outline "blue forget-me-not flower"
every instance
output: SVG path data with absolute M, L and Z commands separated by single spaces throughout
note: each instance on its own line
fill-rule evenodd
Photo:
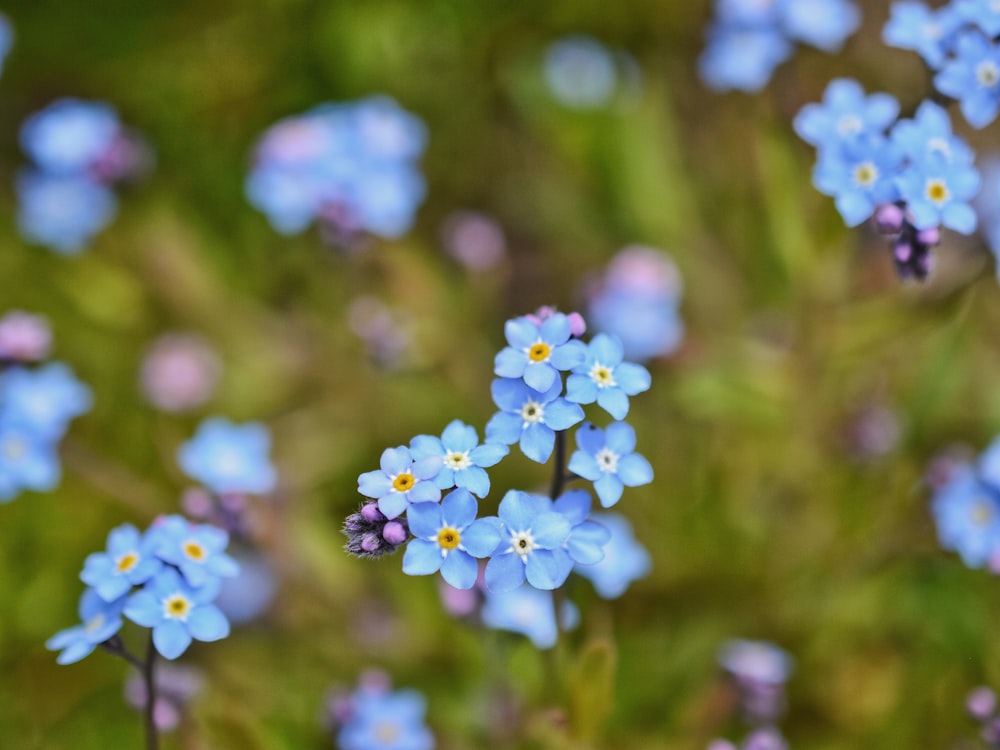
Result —
M 481 498 L 489 494 L 490 480 L 485 469 L 496 465 L 509 451 L 506 446 L 496 443 L 479 444 L 476 429 L 455 419 L 445 429 L 440 438 L 428 435 L 419 435 L 411 440 L 410 449 L 412 457 L 417 460 L 430 456 L 438 456 L 441 460 L 441 469 L 433 479 L 441 490 L 457 487 L 462 488 Z
M 485 582 L 488 589 L 498 593 L 512 590 L 527 580 L 533 587 L 550 590 L 562 585 L 572 568 L 572 560 L 563 547 L 572 527 L 565 516 L 550 509 L 551 501 L 516 490 L 509 490 L 500 502 L 498 513 L 501 524 L 501 541 L 486 565 Z
M 585 361 L 575 368 L 567 380 L 566 400 L 581 404 L 596 403 L 616 419 L 622 420 L 629 412 L 629 397 L 649 389 L 651 378 L 648 370 L 640 365 L 624 361 L 624 348 L 619 338 L 606 334 L 598 334 L 588 344 Z
M 277 474 L 269 459 L 270 435 L 263 425 L 256 423 L 236 424 L 221 418 L 210 418 L 201 423 L 194 437 L 180 447 L 178 451 L 178 462 L 185 474 L 201 483 L 213 492 L 263 494 L 273 490 L 277 481 Z
M 135 586 L 142 584 L 162 569 L 163 561 L 155 555 L 159 540 L 156 531 L 143 535 L 131 524 L 124 524 L 113 529 L 108 535 L 106 551 L 87 555 L 80 579 L 93 589 L 104 600 L 110 602 L 120 599 Z
M 603 430 L 590 423 L 584 423 L 576 432 L 577 449 L 570 458 L 569 470 L 592 482 L 603 507 L 610 507 L 618 502 L 625 486 L 633 487 L 647 484 L 653 480 L 652 467 L 644 457 L 635 453 L 636 437 L 634 429 L 627 422 L 615 422 Z
M 125 600 L 124 596 L 109 603 L 100 597 L 95 590 L 87 588 L 82 594 L 78 608 L 81 624 L 58 632 L 45 643 L 47 649 L 62 651 L 57 658 L 57 664 L 65 665 L 77 662 L 89 655 L 97 646 L 116 635 L 123 625 L 121 615 Z
M 491 385 L 493 400 L 500 410 L 491 418 L 486 427 L 486 442 L 498 442 L 509 446 L 518 441 L 523 454 L 535 462 L 544 463 L 550 457 L 555 443 L 555 430 L 565 430 L 583 420 L 584 414 L 580 406 L 560 397 L 563 389 L 561 378 L 556 380 L 546 392 L 539 392 L 527 386 L 522 380 L 515 378 L 498 378 Z
M 425 502 L 435 502 L 441 499 L 441 490 L 433 480 L 442 468 L 441 456 L 431 455 L 415 460 L 407 446 L 400 446 L 384 450 L 380 459 L 380 469 L 361 474 L 358 479 L 358 492 L 377 501 L 379 510 L 386 518 L 393 519 L 403 514 L 410 503 Z

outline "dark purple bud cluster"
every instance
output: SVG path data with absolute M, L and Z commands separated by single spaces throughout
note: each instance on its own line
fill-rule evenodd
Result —
M 923 230 L 919 230 L 907 220 L 904 210 L 897 204 L 887 204 L 879 207 L 873 216 L 873 222 L 879 233 L 890 237 L 894 264 L 899 277 L 904 280 L 912 278 L 922 281 L 930 274 L 932 264 L 931 248 L 940 243 L 940 230 L 935 227 Z
M 344 547 L 349 554 L 364 558 L 375 558 L 394 553 L 410 536 L 405 517 L 389 520 L 381 512 L 375 502 L 362 504 L 359 511 L 348 516 L 344 522 L 343 531 L 348 540 Z

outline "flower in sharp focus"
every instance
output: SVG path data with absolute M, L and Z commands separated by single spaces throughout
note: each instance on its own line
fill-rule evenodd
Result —
M 432 455 L 441 458 L 441 469 L 433 480 L 441 490 L 457 487 L 462 488 L 481 498 L 489 494 L 490 480 L 485 468 L 492 467 L 508 454 L 509 448 L 498 443 L 479 444 L 476 430 L 456 419 L 446 427 L 440 438 L 423 434 L 412 439 L 410 445 L 411 456 L 416 461 Z
M 70 420 L 84 413 L 90 408 L 92 400 L 90 389 L 75 378 L 69 367 L 60 363 L 50 363 L 39 369 L 31 370 L 17 366 L 0 374 L 0 401 L 3 405 L 5 417 L 29 427 L 38 434 L 55 439 L 63 435 Z
M 276 472 L 269 459 L 270 437 L 266 427 L 257 423 L 235 424 L 220 418 L 210 418 L 201 423 L 194 437 L 178 449 L 178 461 L 182 470 L 189 476 L 217 493 L 240 493 L 263 494 L 273 490 L 277 481 Z
M 408 448 L 404 446 L 384 450 L 380 459 L 380 469 L 361 474 L 358 479 L 358 492 L 377 501 L 379 510 L 389 519 L 394 519 L 405 512 L 409 504 L 420 502 L 437 502 L 441 496 L 441 490 L 433 480 L 441 469 L 442 461 L 440 456 L 431 455 L 415 460 Z
M 424 723 L 426 703 L 422 695 L 412 690 L 401 690 L 392 692 L 379 692 L 357 693 L 352 696 L 350 715 L 337 732 L 338 747 L 342 750 L 431 750 L 434 746 L 434 737 Z
M 526 581 L 536 588 L 550 590 L 558 587 L 564 582 L 573 566 L 572 559 L 563 547 L 571 530 L 571 524 L 565 516 L 551 510 L 551 501 L 516 490 L 509 490 L 500 502 L 498 511 L 501 540 L 488 561 L 485 572 L 485 583 L 490 592 L 501 593 L 512 590 Z
M 584 423 L 576 432 L 577 449 L 571 457 L 568 467 L 570 471 L 592 482 L 603 507 L 610 507 L 617 503 L 622 494 L 624 486 L 634 487 L 650 483 L 654 477 L 652 467 L 644 457 L 634 452 L 636 440 L 634 429 L 625 422 L 615 422 L 603 430 L 590 423 Z
M 478 572 L 477 558 L 487 558 L 501 542 L 499 523 L 494 517 L 476 519 L 478 508 L 476 500 L 466 489 L 456 489 L 443 498 L 440 504 L 430 502 L 410 504 L 407 515 L 410 531 L 415 537 L 407 546 L 403 561 L 403 572 L 409 575 L 428 575 L 439 571 L 446 582 L 457 589 L 469 589 L 475 584 Z
M 189 585 L 199 587 L 216 578 L 230 578 L 239 575 L 239 567 L 235 560 L 224 552 L 229 540 L 228 532 L 208 524 L 194 524 L 178 514 L 159 518 L 149 532 L 159 557 L 178 568 Z
M 795 118 L 793 124 L 796 133 L 806 142 L 818 148 L 826 148 L 852 140 L 864 134 L 881 133 L 896 120 L 899 110 L 898 101 L 889 94 L 881 93 L 866 95 L 860 84 L 852 79 L 841 78 L 831 81 L 824 92 L 822 104 L 813 103 L 805 104 Z
M 539 392 L 527 386 L 522 380 L 513 378 L 501 378 L 493 381 L 491 388 L 493 399 L 500 411 L 492 417 L 486 427 L 486 442 L 496 442 L 508 445 L 518 442 L 523 453 L 530 459 L 539 463 L 547 461 L 554 447 L 556 430 L 564 430 L 582 421 L 584 415 L 581 407 L 560 397 L 563 383 L 558 378 L 546 392 Z
M 1000 48 L 977 31 L 967 31 L 958 37 L 955 49 L 955 57 L 946 62 L 934 79 L 934 85 L 941 92 L 959 101 L 960 108 L 968 123 L 976 128 L 983 128 L 995 119 L 1000 108 Z
M 583 404 L 596 403 L 616 419 L 622 420 L 629 412 L 629 397 L 649 389 L 651 382 L 649 371 L 641 365 L 623 361 L 624 349 L 619 338 L 602 333 L 595 336 L 589 343 L 585 362 L 575 368 L 567 380 L 566 399 L 571 402 Z
M 505 593 L 486 592 L 481 614 L 483 622 L 487 627 L 518 633 L 527 636 L 538 649 L 551 649 L 557 642 L 560 629 L 569 630 L 577 624 L 579 612 L 571 602 L 565 600 L 557 623 L 554 597 L 551 591 L 544 591 L 525 584 Z
M 47 649 L 61 651 L 56 662 L 62 665 L 77 662 L 91 653 L 96 647 L 116 634 L 122 626 L 121 614 L 124 603 L 124 597 L 112 602 L 105 601 L 93 589 L 86 589 L 80 599 L 78 611 L 83 624 L 58 632 L 45 643 Z
M 102 599 L 109 602 L 117 600 L 130 591 L 133 585 L 140 585 L 162 569 L 163 563 L 156 555 L 157 535 L 141 535 L 132 524 L 124 524 L 112 530 L 108 535 L 106 552 L 89 554 L 86 559 L 80 577 L 82 581 L 93 588 Z
M 944 63 L 953 46 L 956 33 L 964 21 L 953 4 L 934 9 L 921 2 L 905 2 L 895 2 L 891 5 L 890 18 L 882 32 L 882 39 L 888 45 L 917 52 L 933 70 L 939 69 Z
M 971 234 L 977 226 L 977 216 L 969 202 L 978 192 L 980 181 L 979 173 L 971 166 L 951 161 L 939 154 L 932 154 L 922 161 L 912 162 L 897 179 L 900 195 L 906 203 L 914 225 L 918 230 L 929 229 L 942 225 L 964 234 Z
M 591 519 L 610 531 L 610 539 L 603 547 L 604 556 L 602 560 L 596 563 L 575 566 L 574 572 L 591 581 L 598 595 L 605 599 L 614 599 L 622 596 L 632 582 L 648 575 L 652 567 L 651 557 L 646 549 L 634 538 L 632 526 L 627 519 L 617 513 L 596 513 Z
M 504 378 L 523 378 L 526 385 L 537 391 L 548 391 L 559 378 L 559 371 L 569 370 L 582 363 L 586 355 L 583 343 L 571 337 L 571 326 L 569 318 L 564 314 L 558 313 L 546 319 L 539 325 L 524 317 L 509 320 L 505 325 L 505 333 L 509 346 L 505 347 L 495 358 L 494 374 Z
M 166 568 L 147 582 L 143 588 L 127 598 L 124 609 L 125 616 L 142 626 L 152 628 L 153 643 L 159 653 L 167 659 L 175 659 L 187 649 L 193 639 L 207 642 L 219 640 L 228 636 L 230 631 L 229 624 L 222 612 L 212 602 L 219 590 L 219 579 L 211 578 L 205 586 L 195 588 L 185 583 L 176 571 Z

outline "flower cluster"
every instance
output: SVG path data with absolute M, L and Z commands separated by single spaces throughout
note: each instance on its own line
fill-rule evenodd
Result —
M 297 234 L 315 222 L 334 240 L 347 244 L 363 231 L 385 237 L 397 237 L 409 230 L 425 192 L 425 183 L 416 163 L 425 148 L 426 132 L 423 123 L 388 97 L 378 95 L 352 103 L 324 104 L 308 112 L 278 121 L 263 134 L 255 149 L 253 167 L 244 186 L 250 203 L 265 214 L 274 229 L 283 234 Z
M 434 737 L 425 724 L 426 702 L 422 695 L 414 690 L 392 690 L 389 678 L 380 672 L 371 671 L 363 675 L 357 688 L 350 692 L 339 690 L 333 691 L 327 700 L 327 718 L 330 730 L 336 739 L 338 750 L 431 750 L 434 746 Z
M 735 639 L 724 643 L 719 654 L 719 662 L 730 678 L 737 692 L 737 702 L 744 720 L 753 728 L 738 746 L 726 740 L 718 739 L 709 743 L 708 750 L 787 750 L 787 744 L 776 724 L 785 711 L 784 687 L 792 670 L 792 658 L 785 652 L 770 642 Z
M 890 18 L 883 30 L 883 39 L 888 45 L 917 52 L 934 72 L 934 86 L 941 93 L 957 101 L 966 120 L 975 128 L 985 127 L 995 119 L 1000 108 L 1000 46 L 996 43 L 1000 33 L 1000 6 L 989 0 L 955 0 L 939 8 L 931 8 L 924 3 L 910 0 L 893 4 Z
M 192 524 L 180 515 L 159 517 L 148 530 L 141 534 L 132 524 L 123 524 L 109 532 L 106 550 L 87 556 L 80 578 L 87 586 L 79 602 L 80 625 L 59 632 L 46 643 L 48 649 L 61 651 L 57 663 L 68 664 L 81 660 L 101 644 L 113 652 L 126 653 L 119 639 L 113 642 L 123 624 L 122 616 L 152 631 L 152 641 L 158 653 L 168 659 L 175 659 L 185 651 L 193 640 L 216 641 L 229 635 L 229 623 L 221 611 L 213 604 L 223 579 L 238 575 L 240 566 L 225 552 L 229 534 L 213 526 Z
M 74 254 L 83 249 L 95 235 L 109 224 L 117 211 L 117 202 L 112 185 L 134 178 L 148 167 L 150 160 L 148 148 L 142 140 L 122 125 L 115 110 L 106 103 L 64 98 L 54 102 L 25 120 L 20 132 L 21 145 L 33 164 L 18 175 L 16 186 L 19 200 L 18 221 L 21 233 L 26 240 L 49 248 L 60 254 Z
M 935 489 L 931 503 L 940 543 L 944 548 L 958 553 L 967 567 L 976 568 L 987 566 L 995 572 L 1000 572 L 1000 439 L 997 439 L 983 452 L 976 462 L 955 462 L 941 476 L 931 478 Z
M 700 75 L 707 86 L 717 90 L 737 89 L 749 92 L 758 91 L 767 85 L 776 67 L 791 56 L 796 42 L 807 44 L 828 52 L 837 52 L 846 40 L 860 25 L 860 11 L 851 0 L 716 0 L 714 19 L 707 32 L 708 43 L 699 60 Z
M 369 500 L 344 523 L 349 553 L 374 558 L 406 545 L 402 570 L 409 575 L 440 574 L 446 583 L 458 590 L 470 590 L 479 582 L 487 598 L 482 618 L 500 627 L 523 630 L 504 615 L 524 607 L 519 601 L 536 596 L 535 611 L 552 613 L 542 619 L 553 624 L 555 613 L 549 592 L 561 586 L 574 569 L 591 578 L 604 596 L 617 596 L 632 580 L 648 572 L 649 556 L 632 540 L 631 529 L 614 515 L 608 527 L 591 515 L 592 496 L 586 489 L 564 489 L 567 481 L 582 479 L 591 482 L 602 507 L 616 505 L 625 489 L 652 481 L 650 462 L 635 452 L 636 435 L 626 421 L 631 397 L 650 388 L 650 375 L 643 366 L 625 361 L 620 339 L 600 333 L 587 344 L 580 340 L 586 325 L 581 317 L 543 308 L 538 313 L 509 320 L 504 327 L 508 345 L 496 355 L 491 390 L 498 412 L 488 421 L 483 444 L 474 428 L 455 420 L 439 436 L 419 435 L 407 445 L 384 450 L 379 468 L 359 476 L 358 489 Z M 492 490 L 488 469 L 501 461 L 515 443 L 530 460 L 544 464 L 555 454 L 555 481 L 548 495 L 509 489 L 500 500 L 496 516 L 480 515 L 479 504 Z M 583 405 L 595 404 L 616 420 L 602 428 L 584 420 Z M 576 450 L 566 460 L 568 431 L 575 426 Z M 547 595 L 519 594 L 524 584 Z M 537 643 L 549 643 L 544 633 L 533 638 Z M 508 603 L 491 599 L 512 594 Z
M 858 81 L 837 78 L 827 87 L 822 104 L 807 104 L 796 116 L 793 127 L 804 140 L 817 148 L 818 158 L 813 173 L 813 183 L 820 192 L 833 197 L 837 208 L 847 225 L 853 228 L 872 217 L 878 230 L 891 238 L 894 262 L 901 277 L 923 279 L 931 270 L 930 248 L 938 242 L 941 225 L 966 235 L 974 231 L 978 222 L 970 201 L 978 190 L 981 177 L 973 165 L 974 154 L 967 144 L 953 133 L 949 115 L 940 105 L 928 100 L 921 103 L 913 118 L 898 119 L 899 103 L 889 94 L 866 95 Z
M 91 406 L 91 394 L 88 388 L 77 380 L 66 365 L 56 362 L 33 366 L 48 355 L 51 333 L 44 318 L 14 311 L 0 319 L 0 503 L 9 502 L 25 490 L 44 492 L 54 489 L 59 481 L 61 472 L 58 454 L 58 446 L 72 419 L 86 412 Z

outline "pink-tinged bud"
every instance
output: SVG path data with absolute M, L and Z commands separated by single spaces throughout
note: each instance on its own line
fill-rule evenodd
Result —
M 236 514 L 243 512 L 248 507 L 248 500 L 247 496 L 239 493 L 224 493 L 219 496 L 220 505 L 225 511 Z
M 151 348 L 142 365 L 141 378 L 143 390 L 150 401 L 157 407 L 166 411 L 182 411 L 199 406 L 211 396 L 219 378 L 221 366 L 215 352 L 201 339 L 194 336 L 172 334 L 161 337 Z
M 923 230 L 919 230 L 916 235 L 916 238 L 918 242 L 926 246 L 936 246 L 940 241 L 940 230 L 937 226 Z
M 913 247 L 909 240 L 901 239 L 893 244 L 893 255 L 896 261 L 901 264 L 907 264 L 913 256 Z
M 571 336 L 578 338 L 582 337 L 586 330 L 586 323 L 582 315 L 577 312 L 572 312 L 567 315 L 570 326 Z
M 382 533 L 383 538 L 389 543 L 395 546 L 403 543 L 407 537 L 407 530 L 399 521 L 389 521 L 384 527 Z
M 878 207 L 873 216 L 873 221 L 877 230 L 882 234 L 888 235 L 897 234 L 902 230 L 905 218 L 904 210 L 896 204 L 887 204 Z
M 368 533 L 362 539 L 360 545 L 363 551 L 371 553 L 377 551 L 383 545 L 380 539 L 375 533 Z
M 448 217 L 443 230 L 443 240 L 446 251 L 467 269 L 474 272 L 484 272 L 496 267 L 506 257 L 506 241 L 500 225 L 487 215 L 473 212 L 458 212 Z
M 51 343 L 51 330 L 45 318 L 19 311 L 12 311 L 0 319 L 0 359 L 27 361 L 35 361 L 43 359 L 49 354 Z
M 967 710 L 971 717 L 979 721 L 984 721 L 988 719 L 995 713 L 997 706 L 997 696 L 989 687 L 977 687 L 967 696 L 966 705 Z
M 384 515 L 380 511 L 375 503 L 370 503 L 362 506 L 360 510 L 361 516 L 368 522 L 373 523 L 381 521 L 385 519 Z
M 201 488 L 190 488 L 183 493 L 181 500 L 182 507 L 187 515 L 193 518 L 201 519 L 205 519 L 212 515 L 214 508 L 214 504 L 211 496 L 208 492 Z

